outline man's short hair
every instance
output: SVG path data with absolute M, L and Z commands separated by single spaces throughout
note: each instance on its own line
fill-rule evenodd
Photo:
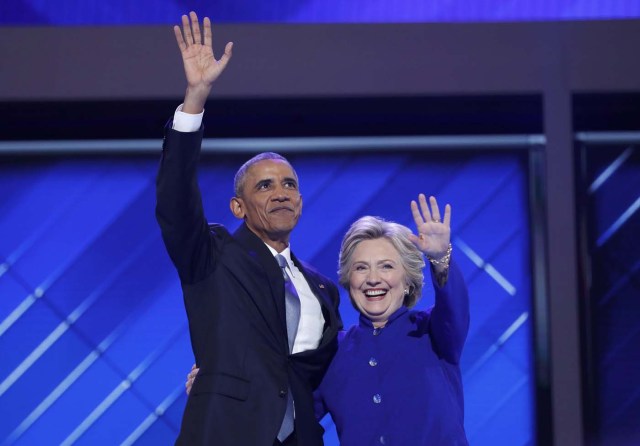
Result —
M 297 174 L 289 161 L 281 155 L 274 152 L 264 152 L 255 156 L 243 164 L 238 170 L 234 178 L 234 193 L 236 197 L 241 197 L 244 187 L 247 172 L 253 165 L 261 161 L 268 160 L 278 160 L 287 163 L 291 168 L 297 180 Z

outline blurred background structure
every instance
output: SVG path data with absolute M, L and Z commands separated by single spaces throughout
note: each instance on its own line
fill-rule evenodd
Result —
M 100 2 L 18 0 L 0 5 L 0 290 L 0 444 L 173 445 L 186 399 L 183 384 L 193 361 L 178 280 L 162 244 L 154 216 L 154 183 L 164 125 L 182 99 L 185 83 L 171 26 L 191 9 L 214 20 L 214 46 L 219 52 L 230 39 L 235 43 L 233 60 L 215 86 L 205 114 L 205 140 L 200 177 L 208 219 L 236 226 L 227 207 L 236 168 L 255 152 L 272 149 L 288 156 L 298 171 L 305 203 L 304 214 L 291 242 L 297 254 L 334 279 L 341 237 L 354 219 L 369 213 L 412 226 L 408 203 L 422 191 L 453 205 L 453 246 L 470 288 L 472 324 L 462 363 L 466 400 L 466 428 L 472 445 L 640 445 L 640 210 L 640 3 L 631 1 L 431 1 L 296 1 L 280 0 Z M 341 308 L 346 326 L 357 320 L 343 291 Z M 324 419 L 327 446 L 338 444 L 331 419 Z M 420 307 L 431 305 L 434 292 L 427 286 Z

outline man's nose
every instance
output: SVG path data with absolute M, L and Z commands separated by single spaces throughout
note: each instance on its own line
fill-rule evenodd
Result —
M 280 186 L 275 189 L 273 197 L 273 200 L 280 201 L 288 201 L 291 199 L 290 196 L 290 191 L 287 189 L 281 186 Z

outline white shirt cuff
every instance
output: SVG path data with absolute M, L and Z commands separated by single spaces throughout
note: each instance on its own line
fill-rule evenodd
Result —
M 204 110 L 198 114 L 191 114 L 182 112 L 183 104 L 180 104 L 175 111 L 174 116 L 172 128 L 177 131 L 182 132 L 196 132 L 201 127 Z

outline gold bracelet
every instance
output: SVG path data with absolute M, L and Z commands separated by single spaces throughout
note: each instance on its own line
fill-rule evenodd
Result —
M 448 266 L 449 264 L 452 251 L 452 245 L 453 244 L 449 243 L 446 253 L 439 259 L 434 259 L 428 256 L 427 257 L 430 263 L 435 266 Z

